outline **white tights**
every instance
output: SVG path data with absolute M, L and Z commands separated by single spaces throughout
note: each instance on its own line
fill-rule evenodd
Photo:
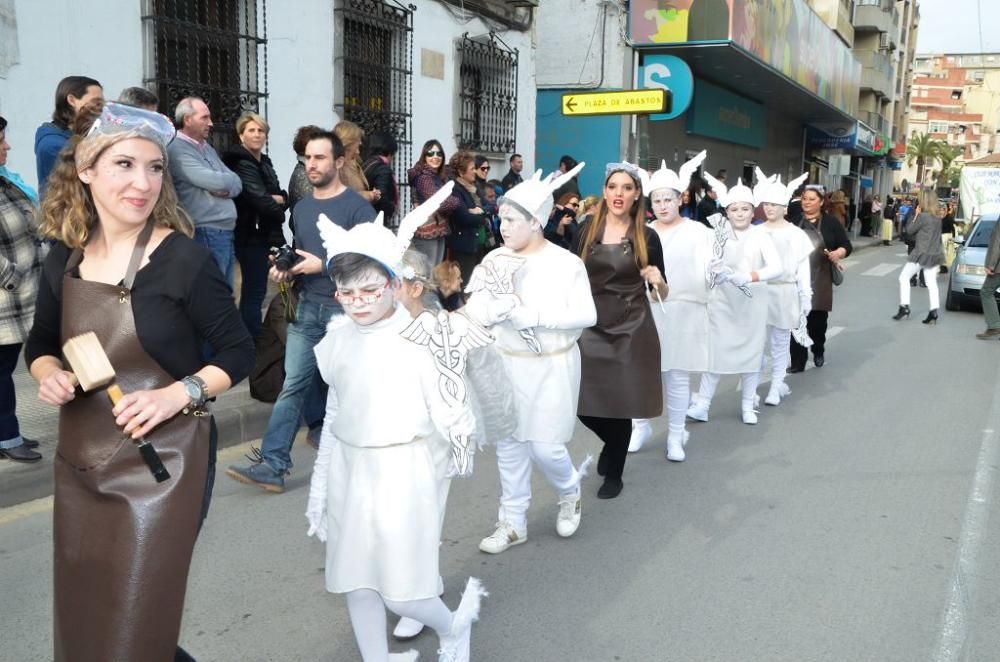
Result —
M 771 371 L 770 380 L 772 389 L 780 386 L 785 380 L 787 369 L 790 363 L 790 352 L 791 330 L 778 328 L 768 325 L 768 342 L 766 348 L 766 354 L 770 357 L 771 365 Z M 763 359 L 762 362 L 762 370 L 757 382 L 763 381 Z
M 760 381 L 760 374 L 756 372 L 741 373 L 742 400 L 741 405 L 743 410 L 753 410 L 756 391 Z M 702 374 L 699 384 L 698 396 L 707 409 L 710 405 L 716 391 L 721 378 L 720 374 L 707 372 Z
M 661 373 L 663 381 L 667 409 L 669 428 L 668 436 L 676 438 L 684 432 L 687 411 L 690 405 L 690 379 L 688 371 L 680 370 L 671 370 Z
M 903 267 L 901 271 L 898 279 L 900 291 L 900 305 L 908 306 L 910 303 L 910 291 L 911 287 L 909 282 L 912 277 L 922 270 L 929 297 L 929 310 L 937 310 L 939 307 L 939 294 L 937 281 L 937 277 L 939 270 L 938 266 L 923 268 L 917 263 L 908 261 Z
M 386 633 L 386 608 L 401 616 L 410 618 L 430 626 L 438 633 L 439 637 L 448 635 L 452 628 L 453 614 L 440 598 L 432 598 L 401 602 L 385 599 L 376 591 L 369 589 L 357 589 L 346 594 L 348 610 L 356 640 L 364 662 L 389 662 L 388 644 Z
M 560 497 L 577 493 L 581 476 L 573 464 L 565 444 L 528 441 L 519 441 L 509 438 L 497 443 L 496 451 L 501 484 L 501 505 L 499 519 L 510 523 L 522 534 L 526 532 L 526 515 L 531 499 L 531 472 L 533 464 L 538 467 Z

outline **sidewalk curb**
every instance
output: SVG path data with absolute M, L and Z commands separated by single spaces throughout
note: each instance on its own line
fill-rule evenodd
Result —
M 54 491 L 53 464 L 55 453 L 55 442 L 43 443 L 41 450 L 44 459 L 34 464 L 24 464 L 7 467 L 0 479 L 3 487 L 0 491 L 0 508 L 5 508 L 52 495 Z M 266 429 L 272 409 L 272 404 L 255 401 L 251 401 L 244 404 L 216 411 L 214 415 L 218 431 L 218 450 L 259 439 Z

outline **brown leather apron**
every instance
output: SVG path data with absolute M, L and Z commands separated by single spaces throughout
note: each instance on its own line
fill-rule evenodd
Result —
M 188 570 L 198 530 L 207 471 L 210 417 L 179 414 L 158 426 L 146 439 L 154 445 L 172 478 L 158 484 L 131 439 L 116 425 L 109 397 L 103 389 L 84 394 L 78 389 L 75 399 L 61 407 L 55 474 L 54 515 L 54 646 L 56 662 L 168 662 L 173 660 L 179 635 Z M 116 382 L 125 393 L 164 387 L 175 382 L 143 349 L 136 334 L 130 291 L 152 229 L 152 223 L 140 234 L 122 286 L 87 281 L 70 275 L 83 259 L 79 248 L 70 255 L 63 280 L 61 324 L 61 341 L 91 330 L 97 334 L 116 372 Z
M 618 244 L 593 244 L 585 261 L 597 313 L 597 324 L 583 331 L 579 341 L 582 359 L 581 384 L 578 414 L 582 415 L 609 418 L 654 418 L 662 414 L 663 405 L 659 340 L 646 295 L 646 284 L 635 261 L 630 242 Z

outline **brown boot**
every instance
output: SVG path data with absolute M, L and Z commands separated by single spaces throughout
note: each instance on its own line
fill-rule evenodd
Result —
M 991 328 L 983 332 L 976 334 L 976 338 L 985 340 L 992 339 L 1000 337 L 1000 328 Z

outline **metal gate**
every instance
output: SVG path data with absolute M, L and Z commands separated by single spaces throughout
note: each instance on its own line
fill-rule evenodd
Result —
M 488 36 L 471 38 L 465 33 L 458 48 L 461 61 L 460 69 L 461 99 L 459 148 L 467 150 L 496 154 L 510 154 L 516 150 L 517 87 L 518 51 L 508 46 L 492 31 Z
M 267 27 L 266 0 L 143 0 L 143 16 L 147 75 L 143 82 L 159 96 L 159 111 L 171 117 L 178 102 L 188 96 L 202 97 L 211 110 L 214 126 L 210 141 L 220 153 L 236 141 L 235 124 L 242 111 L 251 110 L 266 116 L 267 80 Z
M 343 118 L 361 126 L 367 135 L 377 131 L 389 131 L 395 138 L 399 147 L 392 165 L 401 194 L 396 219 L 386 219 L 387 224 L 395 225 L 410 207 L 410 195 L 406 174 L 412 163 L 412 15 L 416 8 L 413 4 L 404 5 L 394 0 L 344 0 L 337 10 L 342 21 L 339 53 L 342 64 L 342 103 L 337 104 Z

